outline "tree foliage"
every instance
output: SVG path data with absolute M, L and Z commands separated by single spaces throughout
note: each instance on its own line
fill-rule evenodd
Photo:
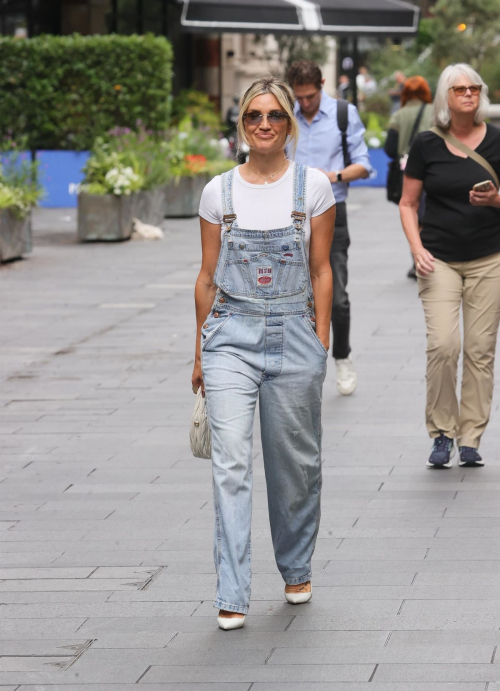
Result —
M 489 87 L 492 101 L 500 101 L 500 0 L 438 0 L 433 8 L 431 17 L 421 19 L 417 38 L 404 41 L 402 45 L 395 45 L 389 40 L 381 49 L 371 52 L 368 60 L 371 70 L 378 81 L 386 81 L 397 70 L 401 70 L 408 76 L 419 74 L 425 77 L 434 90 L 441 71 L 449 64 L 463 62 L 471 64 L 480 74 Z
M 270 48 L 267 39 L 267 35 L 256 35 L 254 39 L 255 45 L 261 48 L 263 58 L 269 62 L 276 61 L 280 66 L 283 73 L 285 74 L 291 64 L 296 61 L 304 59 L 310 60 L 315 62 L 321 66 L 327 62 L 329 53 L 328 41 L 327 37 L 322 37 L 286 35 L 276 35 L 274 38 L 276 45 L 276 49 Z

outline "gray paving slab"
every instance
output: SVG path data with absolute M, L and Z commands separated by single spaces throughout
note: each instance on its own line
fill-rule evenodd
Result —
M 137 691 L 137 685 L 124 683 L 118 684 L 111 683 L 101 684 L 80 684 L 76 683 L 66 684 L 55 683 L 50 685 L 50 691 Z M 182 683 L 182 691 L 249 691 L 251 684 L 246 682 L 238 683 L 220 683 L 214 684 L 201 682 L 197 683 Z M 23 691 L 48 691 L 47 686 L 35 684 L 7 687 L 1 687 L 3 691 Z M 162 683 L 160 687 L 166 691 L 178 691 L 179 684 Z M 158 684 L 141 684 L 141 689 L 148 691 L 158 691 Z M 449 691 L 477 691 L 473 688 L 466 690 L 458 687 L 455 689 L 450 687 Z M 436 688 L 429 691 L 442 691 Z M 351 691 L 358 691 L 355 688 Z
M 321 528 L 313 561 L 314 599 L 299 609 L 285 603 L 271 544 L 258 420 L 254 453 L 253 598 L 245 629 L 230 633 L 220 631 L 215 624 L 210 462 L 190 457 L 186 434 L 193 401 L 189 383 L 192 360 L 192 291 L 200 257 L 197 219 L 166 221 L 167 243 L 75 244 L 75 210 L 37 210 L 34 251 L 27 260 L 2 267 L 0 282 L 11 298 L 2 308 L 1 360 L 0 511 L 0 687 L 20 691 L 127 691 L 132 688 L 196 691 L 426 691 L 487 691 L 500 687 L 494 647 L 499 646 L 500 504 L 500 390 L 496 386 L 491 421 L 481 447 L 487 463 L 480 471 L 455 467 L 442 475 L 425 470 L 430 443 L 425 432 L 425 338 L 423 318 L 415 284 L 405 277 L 409 257 L 395 208 L 385 202 L 383 190 L 353 189 L 350 193 L 350 294 L 353 307 L 353 355 L 359 375 L 359 389 L 348 399 L 336 394 L 334 367 L 330 365 L 324 388 L 324 473 Z M 63 673 L 58 666 L 84 645 L 82 656 Z M 384 261 L 383 273 L 374 257 Z
M 489 664 L 406 664 L 402 665 L 396 664 L 380 664 L 374 677 L 378 677 L 378 681 L 390 681 L 402 683 L 411 682 L 469 682 L 489 682 L 500 681 L 500 666 Z
M 234 666 L 212 666 L 194 667 L 170 666 L 166 667 L 158 666 L 151 666 L 139 683 L 188 682 L 198 681 L 211 682 L 225 682 L 233 680 L 242 681 L 305 681 L 309 682 L 336 681 L 368 681 L 374 669 L 374 665 L 302 665 L 295 667 L 288 666 L 284 667 L 263 665 L 254 667 L 249 667 L 238 664 Z
M 339 649 L 335 647 L 327 648 L 315 648 L 275 647 L 267 663 L 271 665 L 284 665 L 358 663 L 392 664 L 396 663 L 407 664 L 423 663 L 428 664 L 436 664 L 443 663 L 450 664 L 477 663 L 490 664 L 494 650 L 494 646 L 458 646 L 454 648 L 419 647 L 414 649 L 408 648 L 371 648 L 367 646 L 351 646 L 353 647 Z
M 401 691 L 401 683 L 383 683 L 372 682 L 369 687 L 367 684 L 349 683 L 305 683 L 263 683 L 257 682 L 251 687 L 252 691 L 362 691 Z M 484 683 L 420 683 L 405 683 L 404 687 L 405 691 L 484 691 L 485 687 Z M 493 686 L 490 684 L 489 689 Z M 23 691 L 23 687 L 19 690 Z

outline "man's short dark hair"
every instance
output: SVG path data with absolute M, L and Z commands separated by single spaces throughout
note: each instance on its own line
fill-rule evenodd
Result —
M 287 72 L 287 80 L 291 87 L 312 84 L 318 89 L 322 89 L 322 73 L 318 65 L 312 61 L 304 60 L 300 60 L 291 64 Z

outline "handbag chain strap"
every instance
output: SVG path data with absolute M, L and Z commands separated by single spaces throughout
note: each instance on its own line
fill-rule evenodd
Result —
M 495 182 L 497 190 L 500 186 L 499 178 L 490 163 L 482 156 L 462 142 L 449 132 L 447 132 L 438 127 L 433 127 L 429 130 L 444 140 L 464 153 L 470 158 L 483 167 L 493 178 Z

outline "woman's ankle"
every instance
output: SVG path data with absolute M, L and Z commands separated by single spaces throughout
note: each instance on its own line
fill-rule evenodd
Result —
M 245 615 L 241 613 L 233 612 L 221 609 L 220 611 L 219 609 L 219 616 L 225 618 L 240 618 L 245 616 Z

